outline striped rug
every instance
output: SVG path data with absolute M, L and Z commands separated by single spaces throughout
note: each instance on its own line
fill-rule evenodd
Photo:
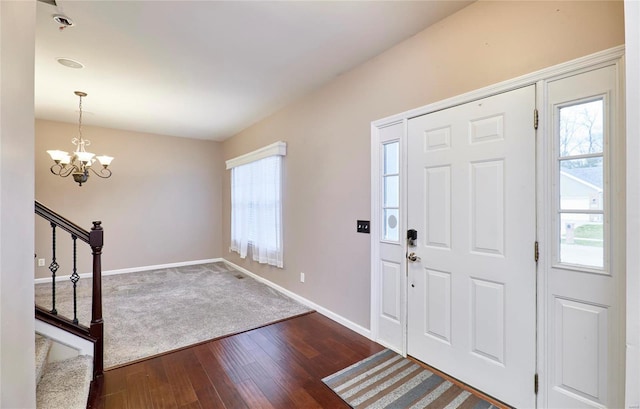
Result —
M 323 382 L 353 408 L 427 408 L 492 409 L 497 407 L 433 373 L 412 361 L 403 357 L 387 349 L 323 379 Z

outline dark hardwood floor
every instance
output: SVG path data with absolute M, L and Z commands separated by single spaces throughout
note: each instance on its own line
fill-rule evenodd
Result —
M 323 383 L 321 379 L 383 349 L 381 346 L 365 338 L 317 313 L 305 315 L 247 332 L 212 341 L 130 365 L 106 371 L 103 378 L 93 385 L 87 408 L 111 409 L 208 408 L 350 408 Z

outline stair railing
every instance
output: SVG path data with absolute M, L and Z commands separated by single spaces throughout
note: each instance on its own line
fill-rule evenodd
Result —
M 103 354 L 104 346 L 104 329 L 102 313 L 102 305 L 101 258 L 103 243 L 103 230 L 101 226 L 101 221 L 94 221 L 93 226 L 89 232 L 36 201 L 35 202 L 35 213 L 49 222 L 52 230 L 52 259 L 49 269 L 52 274 L 52 306 L 51 310 L 35 305 L 35 314 L 36 318 L 92 342 L 94 346 L 93 367 L 93 376 L 94 380 L 103 374 L 104 366 Z M 59 315 L 56 306 L 56 273 L 59 268 L 56 257 L 56 228 L 66 231 L 71 235 L 73 250 L 73 265 L 70 279 L 73 285 L 73 319 Z M 78 239 L 88 244 L 91 248 L 93 260 L 92 265 L 92 302 L 90 327 L 78 323 L 77 312 L 77 304 L 76 287 L 80 277 L 77 272 L 77 243 Z

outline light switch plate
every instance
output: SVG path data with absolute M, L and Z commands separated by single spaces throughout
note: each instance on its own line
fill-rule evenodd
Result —
M 370 221 L 368 220 L 357 220 L 357 232 L 360 233 L 364 233 L 369 234 L 370 232 Z

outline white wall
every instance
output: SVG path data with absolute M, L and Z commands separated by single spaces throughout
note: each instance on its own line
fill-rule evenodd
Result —
M 625 0 L 626 75 L 626 96 L 627 184 L 627 277 L 626 288 L 627 300 L 626 345 L 626 391 L 625 408 L 640 408 L 640 253 L 638 249 L 640 245 L 640 70 L 640 3 L 636 0 Z
M 35 31 L 35 1 L 4 1 L 0 2 L 0 408 L 35 408 L 35 361 L 33 280 L 34 226 L 34 75 Z

